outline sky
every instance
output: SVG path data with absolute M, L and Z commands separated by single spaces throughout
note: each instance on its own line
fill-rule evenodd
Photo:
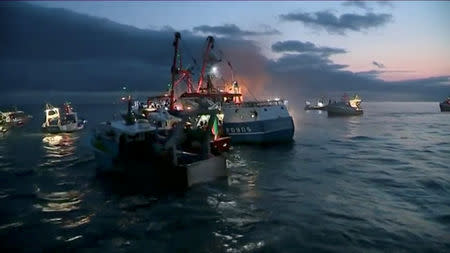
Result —
M 168 26 L 180 30 L 190 30 L 201 25 L 218 26 L 233 24 L 243 30 L 256 31 L 276 30 L 280 33 L 257 36 L 245 36 L 257 42 L 265 56 L 276 59 L 282 55 L 271 50 L 271 45 L 279 41 L 293 40 L 308 41 L 323 47 L 333 47 L 345 49 L 347 53 L 337 54 L 330 57 L 335 63 L 349 65 L 344 69 L 356 72 L 365 72 L 378 69 L 383 66 L 383 73 L 378 74 L 379 78 L 390 81 L 432 77 L 450 74 L 450 6 L 449 1 L 399 1 L 382 3 L 375 1 L 364 2 L 340 1 L 293 1 L 281 2 L 265 1 L 261 2 L 253 1 L 220 1 L 212 2 L 202 1 L 132 2 L 108 1 L 88 2 L 84 1 L 76 2 L 65 1 L 61 2 L 35 2 L 40 6 L 64 8 L 89 15 L 106 18 L 119 23 L 133 26 L 143 29 L 161 29 Z M 280 16 L 295 13 L 313 13 L 325 11 L 331 13 L 338 17 L 347 14 L 364 15 L 368 13 L 390 15 L 389 20 L 377 26 L 355 30 L 348 29 L 340 32 L 335 32 L 299 21 L 286 21 Z M 374 61 L 382 65 L 373 65 Z
M 450 2 L 406 1 L 387 2 L 323 1 L 306 2 L 300 1 L 277 2 L 273 1 L 191 2 L 146 2 L 94 1 L 1 2 L 0 7 L 0 89 L 2 94 L 30 91 L 44 91 L 105 92 L 118 90 L 125 85 L 140 91 L 166 91 L 170 78 L 170 69 L 173 52 L 172 42 L 175 30 L 181 32 L 182 38 L 180 50 L 185 67 L 191 68 L 194 80 L 198 80 L 206 37 L 212 34 L 215 38 L 214 53 L 221 62 L 214 63 L 221 71 L 215 83 L 219 85 L 231 78 L 231 71 L 226 62 L 231 61 L 235 79 L 245 87 L 244 96 L 278 96 L 292 99 L 328 96 L 338 98 L 344 93 L 358 93 L 368 100 L 437 101 L 450 94 L 450 14 Z

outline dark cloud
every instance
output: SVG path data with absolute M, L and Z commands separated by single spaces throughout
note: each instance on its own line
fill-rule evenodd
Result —
M 384 64 L 374 61 L 373 60 L 372 64 L 377 67 L 380 68 L 385 68 Z
M 175 29 L 169 27 L 159 30 L 144 30 L 116 23 L 108 20 L 75 13 L 63 9 L 43 8 L 30 4 L 15 2 L 17 3 L 1 3 L 0 8 L 0 34 L 1 38 L 0 57 L 0 90 L 32 89 L 37 90 L 55 89 L 66 90 L 111 90 L 126 84 L 136 89 L 147 90 L 165 90 L 170 79 L 170 69 L 173 50 L 172 43 Z M 217 48 L 240 60 L 232 62 L 236 68 L 253 74 L 255 67 L 234 53 L 238 50 L 229 50 L 236 44 L 248 60 L 261 58 L 259 50 L 251 41 L 240 39 L 224 38 L 216 42 Z M 194 67 L 194 78 L 198 79 L 204 45 L 205 36 L 198 36 L 189 31 L 181 31 L 182 37 L 180 49 L 184 65 Z
M 366 1 L 359 1 L 354 0 L 350 1 L 346 1 L 341 5 L 352 7 L 360 8 L 366 10 L 371 10 L 371 9 Z
M 277 42 L 276 43 L 272 45 L 272 50 L 275 52 L 287 52 L 310 53 L 317 53 L 325 55 L 339 54 L 348 52 L 345 49 L 328 47 L 319 47 L 314 44 L 315 43 L 308 42 L 304 42 L 298 41 L 291 40 L 287 41 Z
M 384 72 L 383 71 L 377 70 L 367 70 L 369 71 L 365 71 L 355 72 L 355 74 L 363 76 L 371 77 L 372 78 L 376 77 L 380 74 Z
M 296 56 L 285 56 L 276 61 L 271 61 L 269 68 L 272 80 L 277 80 L 273 84 L 280 90 L 284 91 L 284 95 L 289 98 L 291 104 L 299 100 L 299 97 L 304 98 L 319 97 L 324 96 L 338 98 L 345 92 L 350 94 L 355 93 L 359 93 L 366 100 L 401 100 L 405 101 L 418 100 L 430 100 L 435 101 L 441 99 L 442 94 L 448 93 L 450 86 L 450 76 L 445 76 L 430 78 L 400 81 L 384 81 L 376 77 L 383 72 L 376 69 L 366 73 L 360 72 L 356 73 L 345 70 L 340 66 L 331 61 L 320 58 L 311 58 L 307 59 L 300 55 Z M 302 103 L 297 103 L 299 107 Z
M 359 8 L 365 10 L 370 11 L 374 8 L 370 8 L 369 3 L 371 4 L 374 2 L 380 6 L 381 7 L 388 7 L 393 8 L 393 3 L 394 2 L 385 0 L 385 1 L 367 1 L 353 0 L 349 0 L 351 1 L 346 1 L 342 3 L 343 6 Z
M 388 14 L 382 14 L 368 13 L 364 15 L 354 14 L 344 14 L 340 16 L 337 16 L 330 12 L 326 11 L 319 11 L 321 12 L 310 13 L 306 13 L 302 12 L 285 14 L 280 16 L 281 19 L 285 21 L 295 21 L 302 22 L 303 24 L 324 29 L 330 33 L 334 33 L 344 35 L 346 31 L 362 31 L 371 28 L 378 27 L 384 25 L 392 20 L 392 15 Z
M 252 31 L 244 30 L 240 29 L 237 25 L 233 24 L 224 24 L 226 25 L 218 26 L 214 26 L 204 25 L 198 26 L 193 28 L 193 32 L 198 32 L 208 34 L 213 34 L 223 36 L 228 36 L 232 37 L 233 36 L 238 37 L 245 36 L 249 36 L 272 35 L 276 35 L 281 33 L 278 30 L 267 27 L 266 27 L 264 31 Z
M 420 87 L 420 88 L 423 92 L 427 93 L 427 88 L 436 87 L 442 87 L 444 91 L 449 91 L 450 87 L 450 76 L 434 76 L 436 77 L 422 78 L 423 79 L 407 80 L 398 81 L 386 82 L 390 84 L 395 84 L 412 87 L 412 88 L 416 88 Z
M 385 1 L 376 1 L 378 5 L 392 8 L 394 7 L 393 1 L 387 0 L 383 0 Z
M 363 76 L 365 76 L 371 78 L 378 78 L 379 75 L 385 73 L 412 73 L 416 71 L 406 70 L 370 70 L 368 71 L 364 71 L 356 72 L 354 73 Z
M 277 60 L 270 63 L 270 69 L 275 72 L 289 72 L 299 70 L 313 70 L 332 71 L 339 70 L 343 68 L 347 67 L 347 65 L 342 65 L 333 63 L 332 61 L 325 57 L 315 54 L 303 53 L 305 54 L 286 54 Z
M 165 91 L 170 78 L 170 70 L 172 54 L 173 28 L 168 27 L 161 30 L 144 30 L 119 24 L 103 19 L 91 17 L 60 9 L 50 9 L 16 2 L 0 4 L 0 11 L 0 95 L 22 91 L 114 91 L 126 84 L 132 90 L 149 91 Z M 254 42 L 237 37 L 216 39 L 215 51 L 220 49 L 224 56 L 220 68 L 224 78 L 229 80 L 230 70 L 226 61 L 231 61 L 235 75 L 240 83 L 246 85 L 253 96 L 278 94 L 290 98 L 290 103 L 300 101 L 300 97 L 331 96 L 339 96 L 344 92 L 352 93 L 358 92 L 366 99 L 385 99 L 389 96 L 397 96 L 407 99 L 440 100 L 442 94 L 448 93 L 449 85 L 448 76 L 398 82 L 388 82 L 375 78 L 345 70 L 346 65 L 338 64 L 328 58 L 329 54 L 317 53 L 326 49 L 305 43 L 306 48 L 302 53 L 292 54 L 285 54 L 275 61 L 264 57 Z M 198 79 L 199 66 L 193 63 L 192 58 L 196 58 L 199 65 L 205 41 L 205 36 L 199 36 L 189 31 L 181 31 L 182 37 L 180 50 L 184 65 L 191 65 L 194 69 L 194 80 Z M 215 80 L 217 85 L 222 85 L 222 80 Z M 251 98 L 249 91 L 244 95 Z

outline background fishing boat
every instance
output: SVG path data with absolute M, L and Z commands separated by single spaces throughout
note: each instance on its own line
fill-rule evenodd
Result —
M 32 117 L 32 116 L 27 114 L 23 111 L 19 110 L 16 108 L 12 109 L 14 110 L 4 112 L 0 111 L 0 120 L 4 125 L 15 126 L 20 126 L 28 122 Z
M 327 110 L 327 104 L 325 103 L 325 99 L 318 99 L 315 105 L 311 104 L 311 102 L 307 101 L 306 100 L 305 104 L 304 110 Z
M 75 132 L 83 129 L 86 121 L 78 118 L 78 114 L 73 109 L 70 103 L 66 102 L 63 106 L 63 110 L 62 114 L 60 108 L 51 105 L 47 103 L 44 111 L 45 115 L 45 120 L 41 127 L 44 132 L 53 133 L 64 133 Z
M 441 112 L 446 112 L 450 111 L 450 97 L 448 97 L 448 98 L 439 104 Z
M 354 116 L 361 115 L 363 114 L 363 110 L 361 107 L 361 100 L 358 95 L 355 95 L 351 98 L 347 98 L 349 97 L 345 94 L 340 102 L 334 102 L 328 105 L 327 108 L 328 116 Z
M 218 178 L 227 176 L 226 160 L 221 151 L 212 144 L 220 144 L 210 140 L 210 135 L 214 133 L 214 140 L 220 139 L 216 135 L 216 124 L 215 111 L 191 111 L 181 116 L 174 127 L 167 123 L 168 119 L 161 117 L 152 121 L 142 118 L 138 119 L 131 108 L 131 98 L 129 98 L 128 109 L 122 120 L 117 120 L 102 123 L 96 129 L 93 136 L 92 143 L 98 165 L 99 174 L 110 173 L 122 173 L 145 176 L 151 178 L 159 178 L 165 181 L 177 182 L 183 186 L 191 186 L 195 184 L 214 180 Z M 200 128 L 194 126 L 201 126 L 195 121 L 203 116 L 209 116 L 205 126 Z M 159 131 L 159 126 L 165 126 L 170 125 L 163 132 Z

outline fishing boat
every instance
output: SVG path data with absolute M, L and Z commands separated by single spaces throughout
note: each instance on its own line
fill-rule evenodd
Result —
M 446 112 L 450 111 L 450 97 L 448 97 L 448 98 L 439 104 L 441 112 Z
M 4 125 L 1 123 L 0 124 L 0 134 L 6 133 L 8 130 L 8 128 Z
M 50 133 L 66 133 L 75 132 L 83 129 L 86 123 L 86 121 L 78 118 L 78 114 L 73 109 L 69 102 L 63 103 L 63 109 L 62 114 L 60 108 L 51 105 L 47 103 L 45 107 L 45 120 L 42 126 L 42 131 Z
M 8 130 L 8 129 L 4 120 L 2 116 L 1 115 L 0 113 L 0 134 L 6 133 Z
M 143 159 L 149 159 L 153 152 L 149 149 L 153 146 L 150 144 L 156 144 L 157 132 L 156 126 L 151 125 L 149 121 L 144 119 L 137 119 L 130 109 L 129 109 L 127 114 L 123 116 L 123 120 L 118 120 L 103 122 L 94 129 L 94 134 L 91 143 L 94 148 L 95 157 L 98 165 L 98 172 L 109 172 L 118 170 L 119 168 L 114 165 L 119 162 L 126 162 L 126 160 Z
M 172 70 L 179 79 L 172 78 L 171 87 L 169 98 L 170 111 L 185 110 L 176 102 L 180 99 L 199 98 L 205 98 L 211 101 L 211 106 L 219 108 L 224 115 L 222 124 L 225 135 L 230 136 L 233 143 L 261 143 L 282 142 L 291 141 L 294 133 L 294 125 L 293 120 L 288 110 L 288 101 L 279 98 L 264 100 L 244 101 L 240 86 L 234 78 L 233 68 L 228 60 L 228 65 L 231 71 L 231 81 L 227 83 L 223 89 L 214 87 L 212 80 L 215 72 L 218 72 L 217 66 L 210 65 L 211 57 L 210 52 L 214 47 L 214 37 L 208 36 L 205 50 L 203 56 L 203 61 L 199 78 L 196 90 L 192 84 L 192 80 L 191 71 L 182 67 L 178 51 L 178 47 L 181 37 L 179 33 L 176 33 L 174 43 L 175 52 L 173 61 Z M 175 87 L 183 81 L 187 84 L 187 91 L 176 97 L 174 94 Z M 209 72 L 205 71 L 209 65 Z
M 222 108 L 225 116 L 223 125 L 228 136 L 232 138 L 233 143 L 262 143 L 285 142 L 291 141 L 294 133 L 294 125 L 293 120 L 288 111 L 287 104 L 287 100 L 271 99 L 272 100 L 260 101 L 248 101 L 237 104 L 232 103 L 224 105 Z
M 165 178 L 178 178 L 182 178 L 186 186 L 191 186 L 195 184 L 210 181 L 220 177 L 227 176 L 227 172 L 225 158 L 219 150 L 213 150 L 215 142 L 210 140 L 210 129 L 216 124 L 213 116 L 215 112 L 210 111 L 206 112 L 195 111 L 187 112 L 180 116 L 176 124 L 170 128 L 165 128 L 165 132 L 159 131 L 162 126 L 170 125 L 173 119 L 161 117 L 150 120 L 142 118 L 138 119 L 132 109 L 130 96 L 127 113 L 123 115 L 123 119 L 105 122 L 96 128 L 91 142 L 93 147 L 98 166 L 98 174 L 119 172 L 119 173 L 148 175 Z M 205 118 L 209 116 L 206 128 L 196 128 L 195 120 L 200 118 Z
M 327 111 L 329 116 L 351 116 L 362 115 L 363 111 L 361 107 L 361 100 L 358 95 L 353 96 L 355 97 L 350 98 L 346 95 L 345 94 L 340 102 L 336 102 L 330 103 L 327 107 Z
M 304 110 L 327 110 L 327 106 L 324 101 L 319 99 L 315 105 L 312 105 L 311 102 L 307 101 L 306 100 L 305 104 Z
M 15 126 L 20 126 L 24 124 L 29 121 L 32 117 L 31 115 L 27 115 L 25 112 L 20 110 L 14 109 L 13 111 L 1 112 L 0 110 L 0 121 L 2 121 L 4 125 Z

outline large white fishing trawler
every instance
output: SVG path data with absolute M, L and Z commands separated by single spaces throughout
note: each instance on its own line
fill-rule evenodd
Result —
M 211 107 L 215 106 L 221 110 L 223 114 L 222 128 L 225 134 L 231 137 L 232 143 L 261 143 L 284 142 L 292 141 L 294 130 L 294 125 L 293 120 L 288 110 L 288 101 L 281 99 L 258 100 L 250 101 L 244 101 L 240 86 L 234 78 L 233 70 L 230 62 L 228 60 L 228 65 L 231 70 L 231 82 L 226 83 L 223 88 L 215 88 L 212 81 L 215 72 L 217 72 L 217 66 L 210 65 L 211 51 L 214 47 L 214 38 L 211 36 L 207 37 L 207 42 L 203 57 L 203 61 L 201 71 L 196 89 L 193 88 L 192 82 L 191 71 L 182 68 L 178 46 L 181 38 L 180 34 L 176 32 L 173 44 L 175 48 L 175 56 L 173 61 L 172 70 L 179 79 L 172 78 L 170 94 L 165 97 L 170 100 L 164 104 L 170 105 L 169 111 L 178 111 L 188 109 L 181 106 L 177 101 L 199 97 L 208 98 L 211 102 Z M 177 85 L 184 81 L 187 86 L 187 91 L 179 96 L 175 96 L 174 92 Z M 177 58 L 179 61 L 177 65 Z M 208 72 L 205 70 L 209 68 Z

